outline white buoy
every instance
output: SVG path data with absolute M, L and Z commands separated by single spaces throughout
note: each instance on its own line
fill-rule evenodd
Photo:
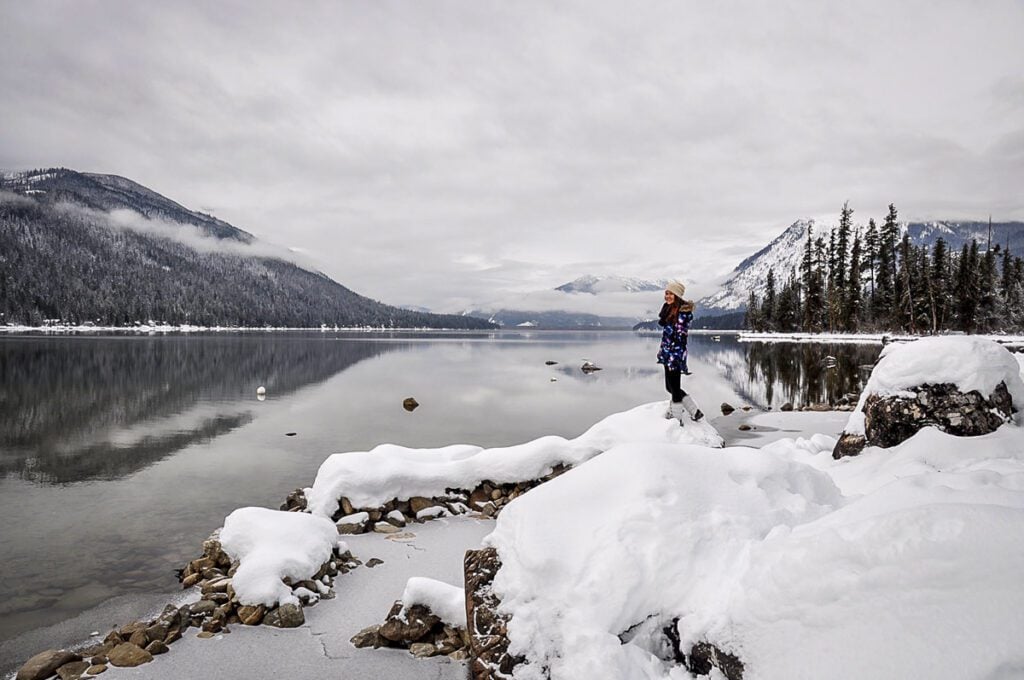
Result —
M 256 393 L 258 395 L 265 395 L 266 393 L 266 388 L 262 385 L 257 388 Z

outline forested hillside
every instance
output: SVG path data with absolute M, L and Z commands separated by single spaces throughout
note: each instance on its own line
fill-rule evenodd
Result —
M 879 227 L 872 219 L 864 230 L 853 227 L 852 208 L 844 204 L 837 227 L 817 234 L 808 229 L 799 265 L 783 273 L 769 270 L 762 291 L 751 291 L 747 302 L 747 327 L 756 330 L 821 332 L 894 331 L 921 333 L 956 331 L 981 333 L 1024 330 L 1024 259 L 1011 249 L 1010 227 L 1020 227 L 1019 222 L 1001 226 L 989 235 L 979 230 L 965 238 L 950 228 L 928 235 L 936 238 L 929 244 L 915 245 L 913 238 L 923 236 L 910 229 L 902 230 L 894 204 Z
M 339 326 L 489 328 L 489 322 L 467 316 L 439 315 L 404 310 L 362 297 L 319 272 L 312 272 L 284 259 L 266 256 L 251 235 L 211 216 L 191 211 L 125 178 L 52 169 L 6 176 L 0 183 L 0 323 L 38 325 L 53 321 L 75 324 L 126 325 L 153 320 L 171 325 L 308 327 Z

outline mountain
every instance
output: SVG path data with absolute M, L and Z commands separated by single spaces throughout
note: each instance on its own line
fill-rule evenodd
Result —
M 492 328 L 486 320 L 454 315 L 436 315 L 400 309 L 360 296 L 327 276 L 289 261 L 288 254 L 217 218 L 189 209 L 124 177 L 84 173 L 61 168 L 6 174 L 0 180 L 0 323 L 42 325 L 48 321 L 123 326 L 152 320 L 173 325 L 307 327 L 336 326 Z
M 594 295 L 604 293 L 625 292 L 629 293 L 642 292 L 663 291 L 668 281 L 664 280 L 652 281 L 634 278 L 618 276 L 603 276 L 585 275 L 555 288 L 554 290 L 566 293 L 584 293 Z
M 478 304 L 470 314 L 488 319 L 504 326 L 528 326 L 552 329 L 630 328 L 638 322 L 656 316 L 662 301 L 661 292 L 667 282 L 659 280 L 654 281 L 614 275 L 597 276 L 585 275 L 554 288 L 517 295 L 514 299 L 494 301 L 486 304 Z
M 813 227 L 815 235 L 827 234 L 832 225 L 820 224 L 811 219 L 796 221 L 766 246 L 741 262 L 716 292 L 699 300 L 697 304 L 698 314 L 703 318 L 744 310 L 751 290 L 762 294 L 769 269 L 773 270 L 777 281 L 781 283 L 800 262 L 809 227 Z M 987 248 L 990 224 L 986 221 L 931 221 L 900 223 L 901 236 L 906 232 L 914 245 L 932 247 L 941 237 L 954 252 L 975 238 L 983 250 Z M 1024 222 L 1002 222 L 991 224 L 993 246 L 997 244 L 1010 247 L 1012 252 L 1019 252 L 1024 246 Z

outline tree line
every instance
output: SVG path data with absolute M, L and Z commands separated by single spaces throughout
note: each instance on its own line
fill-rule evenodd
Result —
M 850 332 L 893 331 L 924 334 L 952 331 L 975 333 L 1024 330 L 1024 259 L 990 240 L 982 247 L 975 238 L 956 252 L 940 237 L 931 245 L 915 245 L 906 232 L 901 237 L 896 206 L 890 204 L 881 227 L 872 218 L 865 229 L 853 226 L 853 211 L 848 202 L 843 204 L 838 225 L 825 233 L 816 234 L 809 226 L 799 265 L 780 275 L 770 268 L 762 295 L 752 290 L 748 296 L 745 326 L 754 331 Z
M 0 202 L 0 324 L 46 325 L 53 322 L 110 326 L 129 326 L 150 321 L 173 325 L 275 327 L 363 326 L 392 328 L 427 327 L 470 329 L 494 328 L 487 320 L 461 315 L 439 315 L 401 309 L 360 296 L 324 275 L 279 259 L 197 251 L 184 244 L 166 238 L 110 227 L 99 218 L 34 199 Z

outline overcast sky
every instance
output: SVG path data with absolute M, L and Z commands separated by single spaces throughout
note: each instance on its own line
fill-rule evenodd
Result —
M 859 222 L 882 217 L 891 201 L 907 219 L 1024 219 L 1024 1 L 896 2 L 510 2 L 409 0 L 405 2 L 72 2 L 0 0 L 0 168 L 65 167 L 126 176 L 193 209 L 205 210 L 270 242 L 301 249 L 337 280 L 358 292 L 392 303 L 452 312 L 472 303 L 552 287 L 587 273 L 685 278 L 696 298 L 799 217 L 834 217 L 848 198 Z

